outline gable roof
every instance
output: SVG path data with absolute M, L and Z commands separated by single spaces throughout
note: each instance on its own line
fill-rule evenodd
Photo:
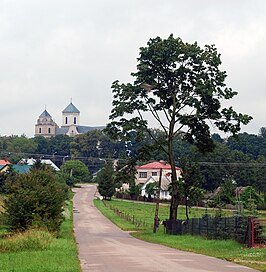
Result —
M 158 169 L 171 170 L 171 165 L 162 161 L 158 162 L 153 162 L 143 165 L 135 167 L 138 169 Z M 181 170 L 181 168 L 177 167 L 176 168 L 177 170 Z
M 171 180 L 165 175 L 163 175 L 161 181 L 161 190 L 166 191 L 168 190 L 170 183 L 171 185 Z M 151 175 L 151 177 L 147 179 L 147 180 L 141 188 L 142 189 L 146 188 L 147 184 L 154 182 L 159 182 L 159 178 L 158 176 L 154 176 L 152 177 Z
M 0 160 L 0 165 L 3 166 L 8 164 L 12 164 L 7 160 L 3 159 L 4 160 Z
M 72 102 L 61 112 L 66 113 L 80 113 L 80 111 L 74 106 Z

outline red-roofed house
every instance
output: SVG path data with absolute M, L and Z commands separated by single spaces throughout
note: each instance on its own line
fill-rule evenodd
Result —
M 161 162 L 154 162 L 139 166 L 136 167 L 137 171 L 136 178 L 136 184 L 141 184 L 141 195 L 146 197 L 148 196 L 146 192 L 146 186 L 150 183 L 156 182 L 158 183 L 159 181 L 160 171 L 162 168 L 162 175 L 160 193 L 160 199 L 171 199 L 171 197 L 168 190 L 168 187 L 171 182 L 171 166 L 163 161 L 159 161 Z M 181 174 L 181 168 L 177 167 L 176 168 L 177 178 L 179 178 Z
M 0 166 L 4 166 L 8 164 L 11 164 L 8 160 L 4 159 L 2 160 L 0 160 Z
M 162 169 L 162 176 L 169 176 L 171 173 L 171 165 L 163 161 L 159 161 L 161 162 L 152 162 L 144 165 L 138 166 L 136 168 L 137 172 L 136 177 L 136 185 L 139 184 L 143 184 L 151 177 L 159 177 L 160 173 L 160 169 Z M 177 177 L 178 178 L 180 177 L 181 173 L 181 169 L 182 168 L 176 167 Z

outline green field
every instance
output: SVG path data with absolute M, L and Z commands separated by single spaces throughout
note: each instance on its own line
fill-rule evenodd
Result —
M 132 231 L 132 235 L 135 237 L 149 242 L 161 244 L 178 249 L 194 252 L 211 256 L 227 260 L 254 268 L 266 272 L 266 248 L 256 249 L 249 249 L 232 240 L 209 240 L 203 237 L 187 235 L 168 235 L 164 233 L 163 226 L 160 226 L 158 232 L 154 234 L 152 230 L 154 217 L 155 205 L 153 204 L 144 204 L 140 203 L 116 200 L 108 201 L 106 205 L 104 205 L 103 201 L 95 200 L 95 204 L 102 213 L 121 228 L 124 230 Z M 113 207 L 117 207 L 121 212 L 125 212 L 131 218 L 134 214 L 134 218 L 146 222 L 146 226 L 140 228 L 127 221 L 116 214 L 109 208 L 110 204 Z M 160 206 L 159 213 L 159 218 L 162 220 L 168 218 L 169 208 L 168 206 Z M 206 209 L 194 208 L 190 210 L 190 217 L 199 217 L 206 212 Z M 178 218 L 185 219 L 185 207 L 179 207 L 178 212 Z M 207 209 L 208 214 L 215 214 L 217 210 L 211 210 Z M 223 211 L 228 215 L 228 212 Z
M 9 240 L 6 238 L 0 236 L 0 271 L 3 272 L 79 272 L 81 271 L 77 253 L 77 247 L 73 236 L 72 213 L 72 203 L 68 201 L 67 206 L 68 214 L 67 219 L 63 222 L 59 236 L 60 237 L 49 236 L 49 233 L 43 234 L 45 238 L 41 239 L 37 238 L 37 231 L 33 231 L 27 239 L 21 235 L 15 236 Z M 49 238 L 47 242 L 47 237 Z

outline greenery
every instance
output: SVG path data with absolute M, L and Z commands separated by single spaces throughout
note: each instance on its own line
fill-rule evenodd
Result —
M 98 172 L 96 177 L 96 181 L 98 184 L 98 190 L 100 194 L 105 200 L 108 199 L 110 200 L 113 195 L 114 195 L 115 191 L 114 173 L 113 162 L 112 160 L 108 160 L 103 168 Z
M 69 215 L 62 224 L 60 230 L 59 235 L 56 237 L 43 230 L 30 230 L 24 233 L 15 234 L 14 236 L 10 237 L 5 235 L 4 237 L 0 238 L 0 271 L 3 272 L 17 271 L 22 272 L 46 272 L 50 271 L 65 272 L 81 272 L 78 256 L 76 243 L 73 236 L 72 213 L 72 202 L 67 202 L 66 210 Z M 3 243 L 5 246 L 5 250 L 1 250 Z
M 121 228 L 128 231 L 135 231 L 131 234 L 137 238 L 150 242 L 156 243 L 182 250 L 194 252 L 219 258 L 223 259 L 251 267 L 266 272 L 266 264 L 265 260 L 266 254 L 266 248 L 256 249 L 249 249 L 245 248 L 236 242 L 231 240 L 207 240 L 206 238 L 198 236 L 182 235 L 174 236 L 165 234 L 161 225 L 158 231 L 154 234 L 152 229 L 153 227 L 153 223 L 155 207 L 153 204 L 141 204 L 141 203 L 112 200 L 110 204 L 122 211 L 127 211 L 130 215 L 134 215 L 137 218 L 142 220 L 146 219 L 147 224 L 147 228 L 141 230 L 137 227 L 129 222 L 123 219 L 114 213 L 99 200 L 95 200 L 94 202 L 97 208 L 101 210 L 102 213 Z M 205 209 L 191 208 L 190 211 L 191 217 L 200 217 L 205 213 Z M 160 219 L 164 219 L 168 214 L 168 206 L 160 205 L 159 214 Z M 179 206 L 178 218 L 185 219 L 185 207 Z M 208 214 L 215 215 L 215 209 L 208 209 Z M 224 215 L 229 215 L 227 211 L 223 211 Z
M 190 44 L 170 35 L 168 39 L 155 38 L 148 41 L 147 46 L 140 48 L 140 55 L 138 59 L 137 72 L 132 74 L 135 79 L 134 83 L 121 84 L 116 80 L 112 86 L 114 96 L 113 107 L 110 117 L 111 122 L 107 126 L 108 133 L 116 139 L 125 139 L 129 141 L 132 139 L 132 131 L 136 132 L 135 138 L 141 141 L 144 137 L 144 132 L 149 131 L 147 118 L 145 114 L 149 113 L 160 126 L 163 137 L 156 138 L 150 133 L 157 146 L 166 154 L 172 170 L 171 178 L 172 186 L 172 193 L 170 211 L 170 219 L 176 219 L 178 206 L 182 198 L 175 169 L 177 159 L 174 152 L 174 139 L 177 134 L 184 140 L 196 146 L 203 152 L 212 150 L 214 146 L 210 132 L 209 121 L 221 131 L 228 132 L 235 134 L 239 132 L 241 124 L 247 124 L 252 118 L 245 114 L 237 113 L 232 107 L 222 108 L 220 101 L 233 98 L 238 93 L 225 86 L 226 72 L 220 70 L 221 60 L 216 48 L 212 45 L 206 45 L 202 50 L 197 43 Z
M 24 230 L 34 226 L 44 227 L 52 231 L 58 231 L 63 220 L 62 213 L 62 209 L 64 202 L 67 198 L 67 186 L 60 182 L 55 174 L 51 172 L 42 170 L 35 170 L 27 174 L 19 174 L 9 181 L 6 186 L 9 193 L 4 205 L 7 219 L 7 223 L 13 230 Z
M 86 165 L 82 162 L 78 160 L 69 160 L 65 162 L 64 162 L 60 169 L 65 178 L 66 178 L 68 185 L 72 186 L 76 183 L 83 182 L 87 182 L 91 181 L 92 177 Z

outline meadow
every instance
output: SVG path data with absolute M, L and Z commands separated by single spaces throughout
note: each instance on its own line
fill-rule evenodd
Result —
M 105 205 L 102 200 L 95 200 L 94 202 L 97 208 L 108 218 L 122 229 L 124 230 L 131 231 L 131 234 L 135 237 L 149 242 L 161 244 L 174 248 L 220 258 L 254 268 L 258 270 L 266 272 L 266 248 L 254 249 L 247 248 L 233 240 L 209 240 L 204 237 L 188 235 L 169 235 L 165 234 L 163 225 L 161 225 L 156 233 L 153 233 L 153 228 L 155 205 L 153 204 L 146 204 L 134 202 L 115 200 L 107 201 Z M 140 221 L 145 221 L 145 226 L 138 227 L 119 216 L 110 209 L 110 206 L 118 208 L 122 212 L 127 213 L 129 217 L 134 215 L 134 218 Z M 206 213 L 213 215 L 219 211 L 212 209 L 192 208 L 189 212 L 189 217 L 200 217 Z M 160 205 L 159 212 L 159 218 L 162 220 L 168 218 L 169 209 L 168 205 Z M 185 207 L 178 207 L 178 219 L 185 219 Z M 224 216 L 229 216 L 233 212 L 223 210 L 222 212 Z
M 73 235 L 72 212 L 72 202 L 68 201 L 66 204 L 66 218 L 61 227 L 59 234 L 52 234 L 44 230 L 38 229 L 32 229 L 23 233 L 19 233 L 10 235 L 8 233 L 8 229 L 0 223 L 0 271 L 5 272 L 81 272 L 78 256 L 77 247 Z

